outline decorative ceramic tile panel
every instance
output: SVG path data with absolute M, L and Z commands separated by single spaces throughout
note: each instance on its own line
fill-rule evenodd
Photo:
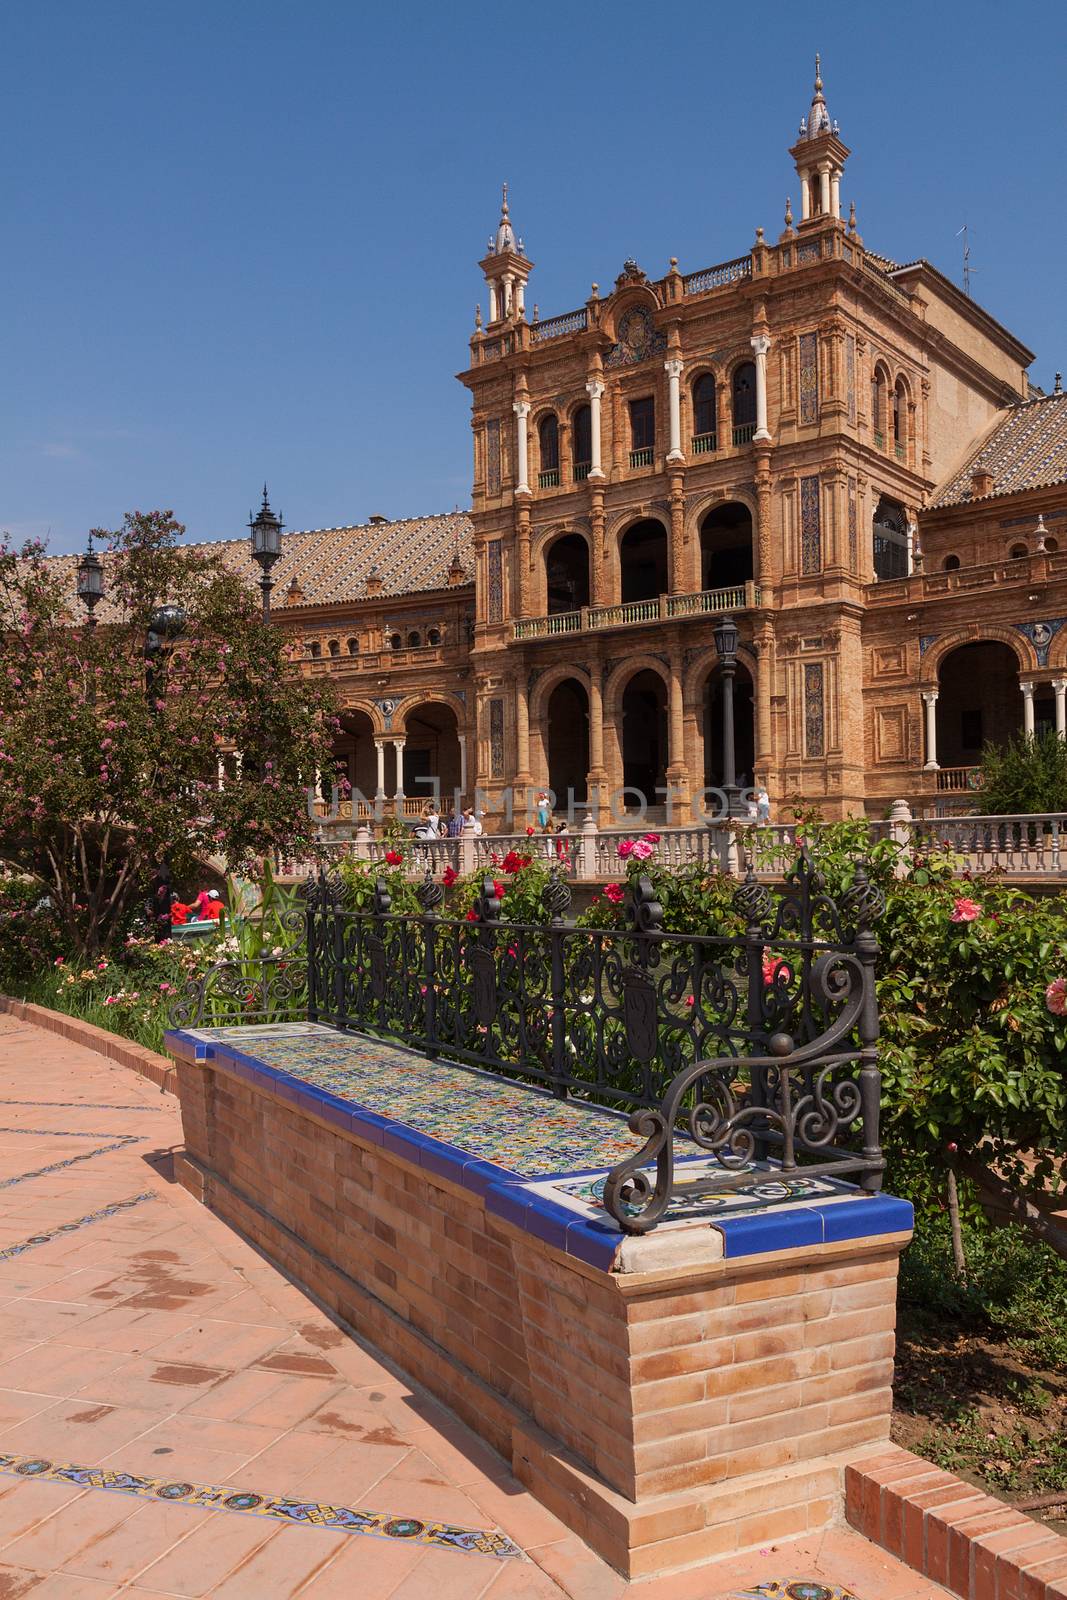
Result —
M 816 240 L 806 242 L 798 245 L 796 255 L 798 265 L 818 260 L 820 256 L 820 243 Z
M 779 1578 L 766 1581 L 739 1593 L 743 1600 L 857 1600 L 856 1595 L 849 1589 L 833 1584 L 828 1584 L 813 1580 L 793 1578 Z
M 1048 663 L 1048 655 L 1053 638 L 1067 622 L 1066 618 L 1054 618 L 1043 621 L 1037 621 L 1014 624 L 1015 628 L 1030 640 L 1035 650 L 1039 666 L 1046 667 Z
M 510 1559 L 523 1559 L 522 1549 L 498 1530 L 468 1528 L 352 1508 L 339 1504 L 326 1504 L 220 1486 L 200 1485 L 176 1478 L 156 1478 L 102 1466 L 94 1467 L 6 1453 L 0 1455 L 0 1472 L 17 1477 L 67 1484 L 86 1490 L 94 1489 L 155 1501 L 229 1512 L 293 1525 L 388 1539 Z
M 801 497 L 801 572 L 805 575 L 818 574 L 822 569 L 821 507 L 821 485 L 817 475 L 802 477 L 800 481 Z
M 857 479 L 851 476 L 848 480 L 848 523 L 849 567 L 851 572 L 856 573 L 858 569 L 858 529 L 857 506 Z
M 413 1130 L 468 1152 L 472 1156 L 527 1177 L 610 1167 L 640 1147 L 643 1141 L 630 1133 L 625 1118 L 591 1107 L 560 1100 L 545 1092 L 448 1063 L 426 1059 L 409 1050 L 364 1035 L 336 1034 L 325 1028 L 317 1037 L 257 1039 L 253 1059 Z M 219 1030 L 240 1051 L 244 1030 Z
M 804 710 L 805 750 L 808 757 L 822 757 L 825 753 L 824 668 L 822 662 L 809 662 L 804 665 Z
M 486 493 L 492 496 L 499 495 L 501 491 L 501 457 L 500 422 L 498 418 L 491 418 L 486 423 Z
M 133 1197 L 110 1204 L 68 1223 L 60 1224 L 48 1230 L 34 1235 L 18 1243 L 0 1248 L 0 1262 L 17 1256 L 28 1250 L 48 1243 L 64 1234 L 79 1230 L 83 1227 L 108 1218 L 157 1197 L 153 1192 L 144 1192 Z
M 850 425 L 856 425 L 857 421 L 856 368 L 856 337 L 852 334 L 847 334 L 845 340 L 847 417 Z
M 835 1180 L 797 1176 L 783 1179 L 769 1163 L 746 1163 L 743 1168 L 727 1170 L 712 1158 L 701 1158 L 682 1163 L 676 1175 L 685 1182 L 687 1192 L 673 1201 L 662 1222 L 667 1223 L 698 1219 L 705 1220 L 764 1211 L 769 1208 L 855 1194 L 852 1188 Z M 560 1202 L 582 1215 L 593 1217 L 603 1214 L 604 1175 L 593 1174 L 530 1185 L 529 1190 Z M 767 1172 L 766 1181 L 743 1189 L 741 1180 L 759 1167 Z M 656 1169 L 648 1167 L 647 1171 L 654 1182 Z
M 606 369 L 637 364 L 665 351 L 667 346 L 666 334 L 656 330 L 650 313 L 645 307 L 637 306 L 624 313 L 617 324 L 618 342 L 612 347 L 604 358 L 603 364 Z
M 495 779 L 503 778 L 505 769 L 504 740 L 504 700 L 494 697 L 489 703 L 490 772 L 490 776 Z
M 806 333 L 799 336 L 799 420 L 801 424 L 813 424 L 818 420 L 819 408 L 818 334 Z
M 502 621 L 503 616 L 503 571 L 502 544 L 500 539 L 492 539 L 487 544 L 488 595 L 487 618 L 490 623 Z

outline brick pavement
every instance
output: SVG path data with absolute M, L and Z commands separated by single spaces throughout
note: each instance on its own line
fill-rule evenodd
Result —
M 867 1600 L 931 1600 L 944 1592 L 844 1528 L 644 1584 L 627 1585 L 522 1488 L 503 1462 L 450 1413 L 341 1328 L 247 1243 L 196 1203 L 172 1181 L 171 1154 L 182 1138 L 177 1103 L 145 1081 L 93 1052 L 11 1017 L 0 1017 L 0 1600 L 105 1600 L 109 1596 L 392 1600 L 619 1600 L 628 1594 L 654 1600 L 712 1600 L 782 1577 L 840 1586 Z

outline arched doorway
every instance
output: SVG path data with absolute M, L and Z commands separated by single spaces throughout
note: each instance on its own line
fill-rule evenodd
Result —
M 590 593 L 588 547 L 581 534 L 569 533 L 556 540 L 547 551 L 545 562 L 547 611 L 550 615 L 575 611 L 589 604 Z
M 431 702 L 408 711 L 405 720 L 405 742 L 403 754 L 403 788 L 405 796 L 412 798 L 437 796 L 443 805 L 450 805 L 457 791 L 461 791 L 463 775 L 456 714 L 449 705 Z
M 707 590 L 739 587 L 754 577 L 752 516 L 747 506 L 738 502 L 731 502 L 711 510 L 702 520 L 700 532 L 701 558 L 701 588 Z
M 636 673 L 626 685 L 621 698 L 621 749 L 624 786 L 641 792 L 650 807 L 662 803 L 664 798 L 656 791 L 666 789 L 666 769 L 669 761 L 668 742 L 668 714 L 666 685 L 658 673 L 646 667 Z
M 570 800 L 585 802 L 587 798 L 587 778 L 589 763 L 589 708 L 587 691 L 582 683 L 573 677 L 559 682 L 552 691 L 546 706 L 546 742 L 549 786 L 556 798 L 557 809 L 566 810 Z
M 739 662 L 736 669 L 734 683 L 734 780 L 740 789 L 752 787 L 755 755 L 755 728 L 753 680 L 747 668 Z M 704 784 L 708 787 L 722 787 L 725 781 L 723 762 L 723 676 L 720 669 L 714 668 L 705 681 L 702 699 L 702 717 L 704 756 Z
M 1006 644 L 995 640 L 964 644 L 949 653 L 940 664 L 937 715 L 937 760 L 942 767 L 976 766 L 986 743 L 1003 744 L 1023 730 L 1023 701 L 1019 686 L 1019 664 L 1014 651 Z
M 645 519 L 636 523 L 626 531 L 620 543 L 620 555 L 621 601 L 625 603 L 654 599 L 668 592 L 668 541 L 666 529 L 658 520 Z
M 345 779 L 351 786 L 353 799 L 358 805 L 360 795 L 369 805 L 373 803 L 376 788 L 376 753 L 374 743 L 374 727 L 369 713 L 353 708 L 337 713 L 340 730 L 333 740 L 334 774 L 323 774 L 322 782 L 323 798 L 329 800 L 331 785 Z

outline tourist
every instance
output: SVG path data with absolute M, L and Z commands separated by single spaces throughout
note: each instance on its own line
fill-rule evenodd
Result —
M 219 891 L 212 890 L 207 893 L 206 900 L 201 912 L 201 920 L 216 921 L 220 919 L 223 908 Z
M 756 798 L 757 820 L 762 825 L 769 824 L 770 814 L 770 804 L 768 791 L 761 782 L 757 789 Z
M 169 939 L 172 931 L 171 904 L 172 894 L 170 870 L 166 863 L 159 863 L 153 876 L 150 893 L 149 914 L 155 942 L 162 942 Z
M 169 910 L 170 916 L 170 923 L 172 927 L 183 926 L 188 922 L 191 908 L 188 904 L 180 901 L 177 895 L 173 894 L 171 898 Z
M 463 814 L 463 827 L 472 831 L 475 837 L 481 836 L 484 831 L 480 813 L 475 812 L 474 807 L 467 807 Z
M 447 837 L 456 838 L 462 835 L 464 819 L 462 810 L 457 802 L 454 806 L 447 822 Z
M 536 799 L 536 815 L 538 825 L 544 833 L 548 831 L 551 819 L 551 808 L 548 793 L 543 789 L 538 792 Z

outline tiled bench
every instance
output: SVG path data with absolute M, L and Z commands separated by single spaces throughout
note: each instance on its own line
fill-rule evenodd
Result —
M 623 1573 L 639 1577 L 826 1524 L 840 1511 L 845 1463 L 888 1436 L 897 1258 L 912 1229 L 909 1205 L 826 1179 L 782 1178 L 771 1168 L 754 1195 L 697 1150 L 681 1159 L 692 1189 L 652 1234 L 627 1238 L 598 1204 L 605 1171 L 640 1146 L 623 1117 L 377 1040 L 308 1023 L 170 1033 L 167 1044 L 178 1063 L 186 1144 L 182 1181 L 444 1400 L 503 1454 L 532 1490 Z

